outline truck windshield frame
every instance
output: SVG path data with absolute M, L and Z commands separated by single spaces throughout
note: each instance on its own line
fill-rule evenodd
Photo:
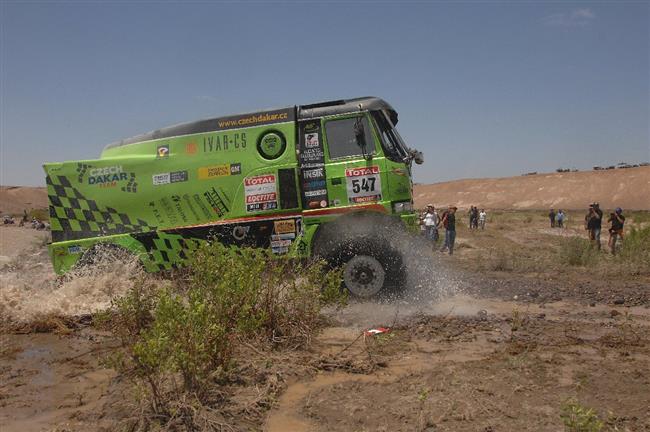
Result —
M 377 128 L 384 151 L 387 158 L 395 162 L 404 162 L 408 157 L 408 153 L 407 148 L 397 130 L 387 114 L 382 110 L 380 111 L 373 111 L 372 116 Z

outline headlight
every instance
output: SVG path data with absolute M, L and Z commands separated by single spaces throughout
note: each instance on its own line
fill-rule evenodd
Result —
M 413 211 L 413 206 L 412 202 L 408 201 L 406 202 L 399 202 L 393 203 L 393 209 L 395 213 L 398 213 L 409 212 Z

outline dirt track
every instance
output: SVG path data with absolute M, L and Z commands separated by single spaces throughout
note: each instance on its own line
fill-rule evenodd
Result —
M 551 251 L 565 238 L 584 235 L 576 223 L 564 231 L 549 231 L 542 216 L 507 213 L 491 215 L 486 232 L 470 232 L 460 224 L 458 252 L 452 257 L 433 252 L 424 271 L 435 276 L 433 282 L 412 289 L 397 300 L 377 302 L 353 302 L 342 310 L 328 312 L 332 324 L 318 336 L 310 351 L 257 353 L 244 348 L 242 370 L 257 371 L 235 388 L 236 399 L 227 408 L 239 413 L 228 421 L 234 430 L 301 431 L 515 431 L 555 431 L 563 429 L 561 415 L 572 398 L 585 407 L 592 407 L 605 423 L 604 430 L 633 431 L 650 430 L 650 318 L 649 275 L 608 275 L 610 262 L 605 259 L 603 268 L 571 268 L 553 260 Z M 100 364 L 114 343 L 110 335 L 94 329 L 88 320 L 50 318 L 32 321 L 23 330 L 46 332 L 21 334 L 20 327 L 5 328 L 0 355 L 0 421 L 5 432 L 52 430 L 68 431 L 111 430 L 128 425 L 134 409 L 131 385 Z M 363 337 L 363 331 L 376 326 L 390 326 L 391 332 L 381 337 Z M 269 412 L 259 391 L 274 389 Z M 513 251 L 504 265 L 497 251 Z M 261 412 L 261 425 L 250 414 Z M 25 230 L 25 245 L 31 233 Z

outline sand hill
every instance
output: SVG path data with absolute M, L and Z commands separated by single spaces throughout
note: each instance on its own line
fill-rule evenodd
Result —
M 467 208 L 471 205 L 493 209 L 583 209 L 592 201 L 600 202 L 602 208 L 621 207 L 625 209 L 650 210 L 650 166 L 637 168 L 563 173 L 550 173 L 516 177 L 460 180 L 426 185 L 416 185 L 414 193 L 416 207 L 423 208 L 428 202 L 440 207 L 454 204 L 461 208 Z
M 47 199 L 47 193 L 45 187 L 32 187 L 10 186 L 0 186 L 0 215 L 9 214 L 13 214 L 17 215 L 22 214 L 23 210 L 40 209 L 47 208 L 48 204 Z
M 604 209 L 619 206 L 625 209 L 650 210 L 650 166 L 625 169 L 563 173 L 553 173 L 514 177 L 481 179 L 467 179 L 427 185 L 416 185 L 414 193 L 416 207 L 421 208 L 430 202 L 437 206 L 456 205 L 460 208 L 467 208 L 471 205 L 493 209 L 545 209 L 549 208 L 582 209 L 590 202 L 598 201 Z M 39 187 L 24 187 L 0 186 L 0 214 L 21 214 L 23 209 L 47 208 L 46 188 Z

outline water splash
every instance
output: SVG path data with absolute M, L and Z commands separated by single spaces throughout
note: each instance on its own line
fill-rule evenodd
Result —
M 132 257 L 118 256 L 114 250 L 98 250 L 97 265 L 76 269 L 59 278 L 53 271 L 46 248 L 38 247 L 24 252 L 0 268 L 0 313 L 6 321 L 26 322 L 37 316 L 50 314 L 72 316 L 92 313 L 107 308 L 110 304 L 112 298 L 125 294 L 133 285 L 135 277 L 143 273 L 136 258 Z

